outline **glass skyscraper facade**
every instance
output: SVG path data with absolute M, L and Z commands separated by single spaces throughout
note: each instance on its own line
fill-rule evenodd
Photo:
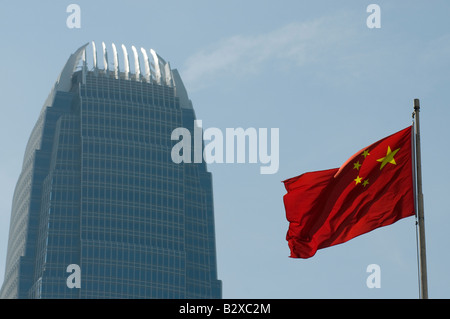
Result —
M 98 67 L 95 43 L 79 48 L 68 60 L 45 103 L 27 144 L 21 173 L 14 192 L 11 216 L 5 276 L 0 293 L 1 298 L 221 298 L 222 288 L 217 276 L 212 180 L 205 163 L 174 163 L 171 158 L 172 147 L 177 141 L 170 140 L 173 129 L 181 127 L 194 131 L 195 113 L 178 72 L 153 51 L 141 50 L 141 55 L 134 46 L 130 56 L 123 45 L 121 58 L 112 43 L 112 56 L 114 63 L 109 64 L 106 48 L 103 43 L 103 68 Z M 70 287 L 68 280 L 72 274 L 68 265 L 79 265 L 79 287 Z M 86 57 L 88 47 L 92 48 L 93 65 L 89 68 Z M 130 59 L 134 61 L 134 72 L 130 71 Z M 123 67 L 119 69 L 121 59 Z

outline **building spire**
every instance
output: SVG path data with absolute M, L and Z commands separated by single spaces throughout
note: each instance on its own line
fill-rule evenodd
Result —
M 140 66 L 138 53 L 136 48 L 133 44 L 131 47 L 133 52 L 134 57 L 135 71 L 135 77 L 136 81 L 139 81 L 140 79 Z
M 93 58 L 93 68 L 96 69 L 97 69 L 97 57 L 96 46 L 94 41 L 92 41 Z
M 115 79 L 118 79 L 119 77 L 119 70 L 118 59 L 118 55 L 116 47 L 114 43 L 112 43 L 113 54 L 114 64 L 114 75 Z
M 109 68 L 108 67 L 108 57 L 105 43 L 103 42 L 102 41 L 103 55 L 103 62 L 104 68 L 106 73 L 108 73 Z
M 124 61 L 125 69 L 124 68 L 125 75 L 125 79 L 129 80 L 129 59 L 127 50 L 124 44 L 122 44 L 122 49 L 124 57 Z
M 145 78 L 148 83 L 150 83 L 151 79 L 150 66 L 150 64 L 147 53 L 145 49 L 141 47 L 141 52 L 144 58 L 145 74 Z

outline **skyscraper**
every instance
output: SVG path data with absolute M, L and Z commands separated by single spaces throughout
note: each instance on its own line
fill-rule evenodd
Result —
M 171 159 L 172 146 L 171 133 L 175 128 L 184 127 L 194 131 L 195 113 L 179 74 L 153 50 L 137 50 L 133 45 L 131 55 L 122 44 L 122 55 L 112 43 L 112 63 L 108 60 L 107 47 L 102 43 L 103 68 L 99 67 L 95 42 L 83 46 L 70 56 L 45 103 L 26 147 L 22 169 L 13 197 L 5 276 L 0 293 L 1 298 L 221 298 L 221 282 L 217 276 L 212 184 L 212 178 L 204 163 L 174 163 Z M 87 52 L 92 52 L 92 65 L 88 67 Z M 130 69 L 130 59 L 134 64 L 134 73 Z

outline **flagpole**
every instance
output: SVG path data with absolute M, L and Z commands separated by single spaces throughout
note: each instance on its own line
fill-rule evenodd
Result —
M 416 177 L 417 211 L 417 225 L 419 234 L 418 236 L 419 264 L 420 296 L 421 299 L 428 299 L 427 271 L 426 258 L 425 230 L 424 217 L 424 208 L 422 188 L 421 154 L 420 141 L 420 125 L 419 121 L 420 103 L 419 99 L 414 99 L 414 115 L 415 119 L 414 123 L 415 133 L 416 169 Z

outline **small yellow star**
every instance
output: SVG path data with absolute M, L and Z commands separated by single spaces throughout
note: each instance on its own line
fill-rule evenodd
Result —
M 365 179 L 367 180 L 364 180 L 363 185 L 365 188 L 369 183 L 369 179 Z
M 357 162 L 352 165 L 354 165 L 354 169 L 359 170 L 359 169 L 361 166 L 361 165 L 358 160 Z
M 362 154 L 362 157 L 363 155 L 365 159 L 369 154 L 370 156 L 369 150 L 365 150 Z
M 362 178 L 358 176 L 356 177 L 358 178 L 354 179 L 355 183 L 356 186 L 358 184 L 361 183 Z

